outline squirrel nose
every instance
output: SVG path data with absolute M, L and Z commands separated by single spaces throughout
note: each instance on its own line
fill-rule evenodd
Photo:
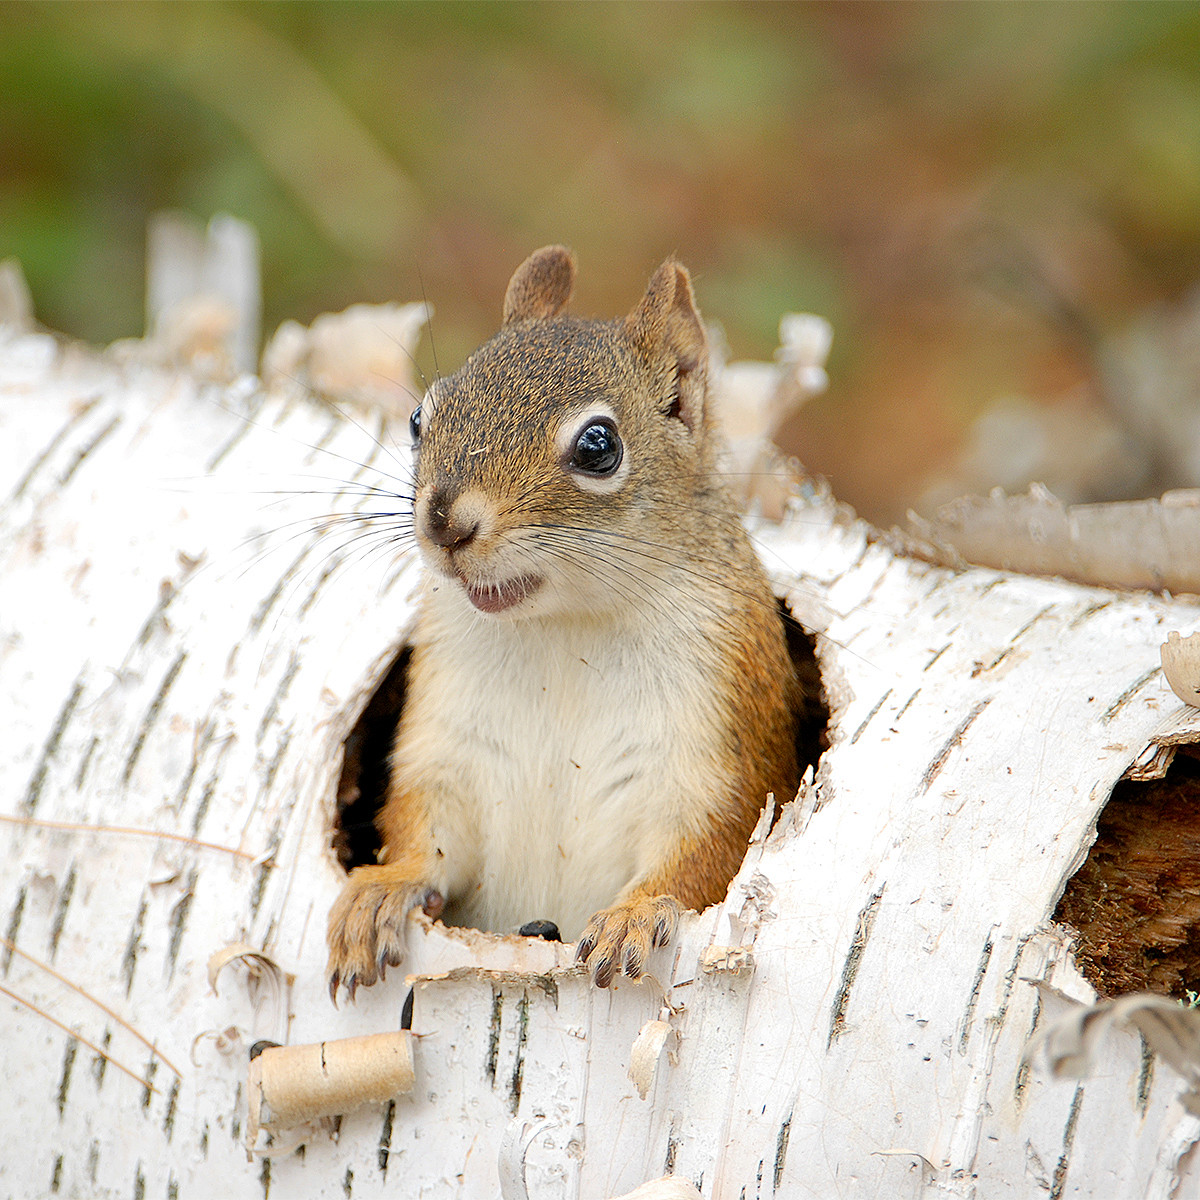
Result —
M 479 528 L 478 518 L 455 513 L 455 503 L 444 493 L 435 491 L 431 496 L 426 510 L 424 524 L 426 534 L 432 542 L 444 549 L 452 551 L 468 544 L 475 536 Z

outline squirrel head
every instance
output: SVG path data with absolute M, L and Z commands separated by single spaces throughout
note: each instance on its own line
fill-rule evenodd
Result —
M 415 532 L 424 560 L 432 570 L 460 585 L 454 592 L 480 612 L 518 617 L 564 612 L 590 616 L 642 598 L 653 603 L 655 580 L 680 567 L 689 551 L 687 531 L 714 506 L 717 448 L 707 401 L 709 350 L 687 270 L 672 259 L 656 270 L 643 297 L 624 319 L 598 322 L 562 315 L 575 281 L 575 259 L 562 245 L 536 251 L 516 270 L 505 293 L 501 329 L 455 373 L 434 383 L 412 421 L 416 459 Z

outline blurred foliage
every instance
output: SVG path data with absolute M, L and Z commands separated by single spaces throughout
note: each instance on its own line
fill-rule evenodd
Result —
M 814 309 L 836 324 L 832 387 L 791 429 L 792 448 L 844 498 L 878 520 L 893 519 L 962 443 L 969 423 L 999 396 L 1019 395 L 1047 405 L 1091 387 L 1095 344 L 1153 304 L 1177 302 L 1200 275 L 1200 8 L 1176 3 L 555 3 L 0 3 L 0 255 L 20 258 L 45 324 L 99 342 L 140 332 L 146 218 L 160 208 L 232 213 L 255 224 L 263 241 L 265 328 L 359 301 L 428 296 L 437 310 L 434 333 L 440 369 L 449 369 L 495 327 L 506 277 L 530 249 L 551 240 L 571 243 L 582 262 L 576 312 L 610 315 L 629 309 L 660 259 L 675 252 L 692 268 L 705 315 L 720 321 L 736 357 L 768 357 L 782 310 Z

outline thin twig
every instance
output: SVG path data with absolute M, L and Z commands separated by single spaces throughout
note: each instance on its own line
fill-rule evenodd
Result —
M 179 834 L 142 828 L 52 821 L 29 817 L 0 814 L 0 822 L 33 826 L 55 830 L 141 836 L 178 842 L 197 847 L 229 854 L 251 862 L 256 861 L 259 856 L 242 850 L 205 841 Z
M 132 1025 L 103 1003 L 80 986 L 63 976 L 53 968 L 22 949 L 9 939 L 0 934 L 0 945 L 19 955 L 92 1003 L 141 1042 L 173 1072 L 182 1079 L 182 1073 L 162 1052 L 156 1045 L 151 1042 Z
M 53 1024 L 100 1056 L 148 1090 L 157 1093 L 158 1091 L 149 1080 L 143 1078 L 113 1058 L 104 1050 L 37 1006 L 0 985 L 1 994 L 26 1007 L 39 1016 Z

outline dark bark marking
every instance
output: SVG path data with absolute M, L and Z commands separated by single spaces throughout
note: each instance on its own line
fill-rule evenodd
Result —
M 236 742 L 236 737 L 230 733 L 223 741 L 215 764 L 202 792 L 192 822 L 192 835 L 198 836 L 223 772 L 224 760 Z
M 178 1200 L 179 1196 L 179 1186 L 178 1182 L 173 1175 L 169 1175 L 166 1196 L 166 1200 Z
M 51 1193 L 56 1194 L 60 1191 L 62 1175 L 63 1161 L 63 1157 L 60 1153 L 55 1159 L 50 1184 L 50 1189 Z
M 150 730 L 160 714 L 166 699 L 187 657 L 187 651 L 181 651 L 166 672 L 154 697 L 143 718 L 133 745 L 126 760 L 122 773 L 122 784 L 128 785 L 137 762 L 142 752 Z
M 65 425 L 46 443 L 46 447 L 29 465 L 29 469 L 21 476 L 8 499 L 10 504 L 24 496 L 25 488 L 29 486 L 37 473 L 46 465 L 46 461 L 65 441 L 66 437 L 100 402 L 98 395 L 94 400 L 90 400 L 75 414 L 68 418 Z
M 1146 684 L 1160 674 L 1161 666 L 1157 664 L 1137 679 L 1120 695 L 1100 717 L 1100 723 L 1105 724 L 1111 722 L 1125 704 Z
M 667 1143 L 664 1164 L 664 1175 L 673 1175 L 674 1171 L 678 1148 L 678 1139 L 676 1126 L 678 1117 L 677 1113 L 672 1113 L 671 1122 Z
M 88 1163 L 87 1167 L 89 1179 L 92 1183 L 95 1183 L 98 1170 L 99 1152 L 99 1144 L 98 1140 L 93 1140 L 89 1148 Z
M 347 1166 L 343 1182 L 343 1190 L 346 1200 L 351 1200 L 353 1187 L 353 1169 Z
M 138 955 L 142 947 L 141 936 L 143 931 L 148 902 L 143 894 L 133 925 L 130 931 L 122 961 L 122 972 L 126 985 L 126 997 L 130 995 L 137 962 Z
M 140 1161 L 136 1168 L 133 1192 L 133 1200 L 144 1200 L 145 1194 L 145 1179 Z
M 141 1104 L 142 1110 L 148 1112 L 153 1095 L 152 1084 L 158 1068 L 158 1059 L 152 1055 L 146 1065 L 145 1084 Z
M 1030 1061 L 1026 1058 L 1022 1058 L 1014 1080 L 1014 1100 L 1018 1109 L 1022 1106 L 1030 1071 Z M 1035 999 L 1030 1026 L 1025 1039 L 1026 1046 L 1031 1042 L 1038 1028 L 1041 1012 L 1041 999 L 1039 993 Z
M 378 1147 L 378 1164 L 381 1175 L 386 1177 L 390 1155 L 390 1149 L 393 1132 L 395 1112 L 395 1101 L 391 1099 L 385 1112 Z
M 268 879 L 275 866 L 275 856 L 280 845 L 279 825 L 277 821 L 271 833 L 265 858 L 260 862 L 256 871 L 254 887 L 251 897 L 250 908 L 251 916 L 256 917 L 264 897 Z
M 491 1080 L 494 1089 L 499 1051 L 503 1005 L 503 994 L 500 988 L 493 984 L 492 991 L 492 1007 L 489 1027 L 487 1055 L 485 1061 L 485 1075 Z
M 100 401 L 99 396 L 89 401 L 70 417 L 34 459 L 10 495 L 8 503 L 12 503 L 21 498 L 29 484 L 49 458 L 61 445 L 69 433 L 89 415 Z
M 963 1016 L 958 1048 L 960 1055 L 965 1055 L 969 1038 L 971 1024 L 977 1004 L 983 981 L 993 953 L 994 945 L 989 935 L 983 947 L 977 966 L 971 990 Z
M 892 729 L 896 726 L 904 714 L 920 693 L 920 687 L 912 693 L 895 715 L 892 720 Z
M 10 914 L 6 935 L 8 942 L 15 944 L 22 918 L 26 899 L 27 889 L 23 885 L 18 892 L 16 900 Z M 7 975 L 13 954 L 11 946 L 4 946 L 2 957 L 2 972 Z
M 529 992 L 524 991 L 518 1005 L 518 1038 L 514 1065 L 509 1087 L 509 1109 L 511 1114 L 515 1116 L 519 1107 L 523 1081 L 523 1072 L 529 1023 Z
M 1050 604 L 1045 606 L 1031 617 L 1025 624 L 1012 635 L 1011 643 L 1015 643 L 1021 639 L 1026 633 L 1047 616 L 1056 610 L 1057 604 Z
M 292 728 L 290 724 L 281 734 L 275 751 L 268 763 L 264 774 L 263 791 L 269 792 L 273 784 L 276 774 L 289 747 L 292 735 Z
M 169 606 L 177 593 L 176 587 L 168 580 L 164 580 L 160 588 L 158 598 L 152 610 L 144 622 L 135 638 L 132 646 L 126 656 L 126 662 L 131 657 L 135 650 L 142 648 L 148 641 L 156 625 L 161 622 L 166 610 Z
M 337 570 L 343 560 L 340 555 L 333 555 L 327 562 L 319 574 L 313 586 L 297 610 L 298 618 L 303 619 L 308 613 L 324 586 Z
M 1100 602 L 1095 602 L 1089 605 L 1074 617 L 1069 623 L 1067 629 L 1074 629 L 1088 620 L 1097 613 L 1107 608 L 1111 605 L 1112 601 L 1107 600 Z
M 104 1053 L 93 1056 L 92 1071 L 98 1092 L 102 1086 L 109 1060 L 107 1056 L 112 1037 L 111 1029 L 106 1029 L 100 1045 Z
M 1139 1115 L 1144 1117 L 1147 1109 L 1154 1078 L 1154 1054 L 1147 1043 L 1144 1036 L 1139 1033 L 1140 1043 L 1140 1063 L 1136 1091 L 1136 1099 Z
M 921 789 L 927 789 L 943 768 L 952 751 L 960 744 L 965 734 L 978 717 L 991 702 L 992 698 L 990 697 L 977 703 L 943 745 L 925 770 L 921 780 Z
M 205 786 L 193 818 L 192 827 L 193 836 L 198 835 L 201 826 L 209 808 L 217 787 L 219 774 L 215 772 Z
M 1004 976 L 1003 985 L 1000 1003 L 992 1022 L 997 1032 L 1002 1029 L 1006 1019 L 1012 991 L 1016 980 L 1021 958 L 1032 934 L 1026 934 L 1019 939 L 1011 963 Z
M 249 633 L 256 634 L 260 631 L 267 617 L 285 591 L 294 576 L 315 545 L 319 538 L 305 546 L 276 582 L 272 589 L 261 602 L 251 617 L 248 628 Z
M 952 647 L 953 643 L 948 642 L 935 652 L 925 665 L 923 672 L 929 670 L 940 658 L 947 651 Z
M 1062 1150 L 1054 1171 L 1049 1200 L 1061 1200 L 1066 1181 L 1076 1128 L 1084 1094 L 1083 1087 L 1081 1083 L 1076 1089 L 1069 1112 L 1063 1136 Z
M 67 699 L 59 712 L 43 748 L 36 768 L 21 805 L 24 814 L 32 814 L 40 798 L 49 766 L 56 755 L 64 733 L 71 719 L 84 690 L 82 675 L 77 678 Z
M 172 980 L 187 921 L 193 901 L 198 877 L 198 870 L 194 867 L 189 873 L 183 893 L 172 909 L 169 920 L 170 938 L 165 967 L 165 976 L 168 983 Z
M 850 740 L 851 745 L 856 743 L 871 721 L 877 714 L 891 694 L 891 689 L 888 689 L 879 699 L 853 734 Z
M 83 790 L 86 775 L 95 752 L 99 745 L 100 739 L 98 735 L 93 736 L 82 758 L 75 777 L 75 790 Z
M 938 570 L 937 574 L 932 576 L 932 583 L 922 598 L 926 601 L 944 587 L 955 575 L 943 568 Z M 920 574 L 925 575 L 929 578 L 929 572 L 921 570 Z M 917 565 L 915 561 L 909 569 L 915 569 Z
M 235 431 L 218 449 L 205 465 L 205 473 L 212 473 L 223 460 L 247 435 L 254 424 L 254 419 L 265 403 L 266 398 L 264 393 L 256 393 L 253 398 L 258 400 L 257 405 L 252 405 L 251 410 L 247 415 L 241 416 L 234 414 L 240 422 L 238 427 Z
M 259 1181 L 262 1188 L 264 1200 L 268 1200 L 269 1196 L 271 1181 L 271 1158 L 263 1158 L 259 1177 Z
M 855 932 L 843 968 L 840 984 L 831 1009 L 830 1024 L 827 1039 L 827 1051 L 831 1046 L 845 1029 L 845 1014 L 864 950 L 872 930 L 878 906 L 885 889 L 885 884 L 873 894 L 858 914 Z
M 773 1173 L 773 1194 L 779 1191 L 782 1181 L 787 1152 L 793 1114 L 791 1110 L 781 1125 L 778 1134 Z
M 178 1077 L 173 1080 L 168 1096 L 163 1126 L 168 1142 L 172 1140 L 178 1100 L 181 1084 Z
M 275 692 L 270 701 L 260 721 L 255 740 L 255 745 L 260 746 L 267 731 L 276 718 L 280 704 L 285 697 L 300 667 L 300 659 L 298 654 L 293 651 Z
M 69 1037 L 65 1049 L 61 1074 L 57 1094 L 57 1106 L 60 1120 L 64 1114 L 71 1077 L 79 1045 L 78 1040 L 74 1037 Z
M 68 910 L 77 881 L 76 865 L 73 861 L 69 869 L 67 876 L 59 890 L 55 912 L 52 922 L 49 940 L 49 955 L 51 962 L 55 958 Z
M 205 722 L 194 744 L 189 766 L 178 791 L 172 809 L 175 814 L 179 814 L 185 806 L 189 792 L 200 764 L 215 734 L 216 721 L 210 716 Z
M 95 434 L 91 440 L 77 450 L 74 456 L 64 471 L 58 478 L 57 483 L 59 488 L 65 487 L 71 480 L 87 458 L 110 436 L 121 423 L 122 417 L 118 414 L 113 417 Z

